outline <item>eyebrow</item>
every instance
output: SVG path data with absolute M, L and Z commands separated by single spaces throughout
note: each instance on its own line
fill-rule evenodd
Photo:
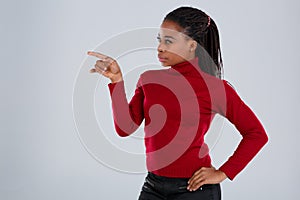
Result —
M 163 36 L 166 38 L 172 39 L 176 40 L 177 39 L 172 36 Z M 160 34 L 158 34 L 158 37 L 160 37 Z

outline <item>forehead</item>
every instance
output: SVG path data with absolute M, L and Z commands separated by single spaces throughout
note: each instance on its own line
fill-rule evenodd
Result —
M 169 20 L 165 20 L 165 22 L 164 20 L 160 27 L 166 29 L 170 29 L 178 32 L 182 32 L 183 30 L 183 28 L 177 23 Z
M 165 20 L 165 22 L 164 20 L 160 27 L 159 34 L 162 36 L 170 36 L 177 37 L 181 35 L 181 36 L 183 35 L 182 31 L 183 33 L 183 28 L 175 22 L 169 20 Z

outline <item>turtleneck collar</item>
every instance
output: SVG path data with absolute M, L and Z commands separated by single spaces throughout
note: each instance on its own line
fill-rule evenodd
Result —
M 200 68 L 198 64 L 198 57 L 195 57 L 194 59 L 187 61 L 182 62 L 171 66 L 170 70 L 175 70 L 180 73 L 183 74 L 194 74 L 198 71 L 199 74 L 201 72 Z

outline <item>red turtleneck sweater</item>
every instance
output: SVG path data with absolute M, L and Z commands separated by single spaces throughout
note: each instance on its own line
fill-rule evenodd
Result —
M 198 58 L 188 61 L 174 65 L 169 68 L 160 70 L 150 70 L 141 74 L 137 83 L 134 95 L 128 104 L 124 87 L 124 81 L 108 84 L 112 101 L 112 105 L 115 128 L 118 134 L 123 137 L 134 133 L 145 118 L 145 123 L 144 130 L 145 134 L 146 158 L 147 169 L 152 172 L 158 175 L 170 177 L 181 177 L 190 178 L 194 172 L 203 167 L 211 167 L 211 161 L 208 148 L 204 141 L 204 136 L 208 129 L 215 114 L 219 114 L 225 117 L 232 123 L 233 123 L 242 136 L 242 140 L 233 154 L 219 169 L 225 173 L 231 180 L 245 167 L 258 152 L 268 140 L 266 133 L 261 123 L 252 111 L 242 100 L 226 80 L 221 80 L 202 71 L 198 65 Z

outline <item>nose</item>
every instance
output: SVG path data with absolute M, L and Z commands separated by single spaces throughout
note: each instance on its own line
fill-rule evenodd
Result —
M 157 48 L 158 52 L 165 52 L 166 51 L 165 46 L 161 43 L 160 42 Z

